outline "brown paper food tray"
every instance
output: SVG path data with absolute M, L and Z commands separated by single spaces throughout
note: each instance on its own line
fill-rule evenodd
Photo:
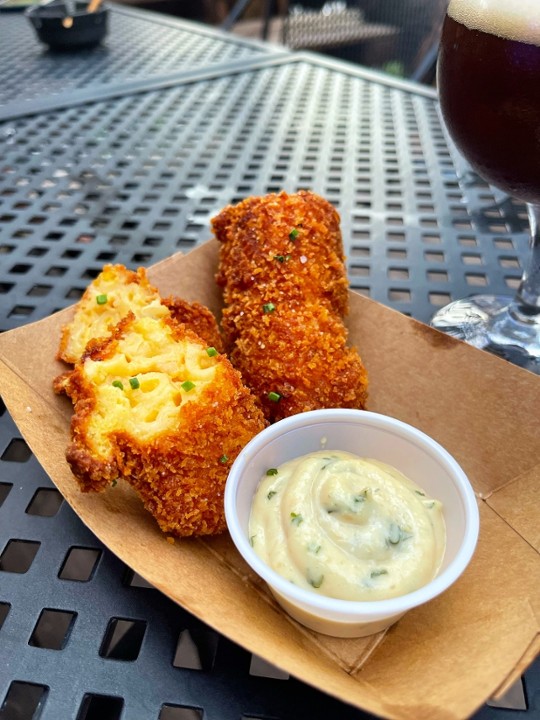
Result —
M 480 504 L 481 526 L 478 548 L 468 570 L 448 592 L 410 613 L 388 631 L 369 638 L 347 640 L 325 637 L 302 628 L 281 611 L 259 580 L 240 559 L 228 536 L 168 542 L 128 487 L 118 486 L 100 495 L 80 494 L 63 456 L 69 437 L 70 402 L 53 394 L 51 380 L 65 368 L 54 360 L 61 324 L 66 321 L 71 309 L 0 336 L 0 393 L 26 441 L 50 477 L 86 525 L 130 567 L 179 604 L 224 635 L 300 679 L 355 706 L 384 717 L 405 720 L 466 718 L 520 675 L 540 650 L 540 521 L 537 498 L 540 485 L 540 378 L 490 355 L 480 352 L 353 292 L 348 322 L 351 342 L 358 347 L 370 374 L 370 409 L 407 421 L 434 437 L 453 454 L 469 476 Z M 151 268 L 150 277 L 164 295 L 171 293 L 207 304 L 219 318 L 221 299 L 213 280 L 217 262 L 217 243 L 212 240 L 185 256 L 176 255 Z

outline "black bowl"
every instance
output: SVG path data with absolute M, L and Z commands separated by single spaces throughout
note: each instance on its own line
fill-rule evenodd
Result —
M 70 16 L 64 3 L 60 1 L 50 3 L 46 5 L 32 7 L 26 11 L 26 15 L 34 28 L 39 40 L 54 50 L 67 50 L 92 47 L 100 43 L 107 34 L 108 8 L 101 6 L 94 12 L 88 13 L 86 2 L 75 2 L 75 12 Z

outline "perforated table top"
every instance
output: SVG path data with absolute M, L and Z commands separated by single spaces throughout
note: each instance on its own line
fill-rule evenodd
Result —
M 120 262 L 132 267 L 151 264 L 179 250 L 188 251 L 209 238 L 209 218 L 228 202 L 280 189 L 312 188 L 332 201 L 340 211 L 351 287 L 424 322 L 445 301 L 482 289 L 499 292 L 516 287 L 527 248 L 525 208 L 505 199 L 469 173 L 444 134 L 433 92 L 313 56 L 270 54 L 243 69 L 226 63 L 211 77 L 195 73 L 154 89 L 128 88 L 105 100 L 97 88 L 95 101 L 65 97 L 62 110 L 15 113 L 0 123 L 0 330 L 6 330 L 43 317 L 75 301 L 105 262 Z M 324 718 L 359 719 L 368 716 L 281 674 L 217 634 L 137 578 L 86 529 L 62 499 L 25 444 L 4 407 L 0 410 L 0 720 L 118 720 L 211 720 Z M 529 711 L 483 707 L 476 720 L 537 719 L 540 715 L 539 664 L 528 671 L 520 698 Z M 30 95 L 22 87 L 22 103 Z
M 230 66 L 242 67 L 257 58 L 285 51 L 279 47 L 216 32 L 212 28 L 191 22 L 109 3 L 108 35 L 99 47 L 81 50 L 52 52 L 38 40 L 31 25 L 21 13 L 9 12 L 0 13 L 0 66 L 3 72 L 0 87 L 0 119 L 25 112 L 34 112 L 68 103 L 72 104 L 75 100 L 108 96 L 131 89 L 169 83 L 197 72 Z
M 446 139 L 432 93 L 408 90 L 299 55 L 294 61 L 270 59 L 268 67 L 82 105 L 65 110 L 13 119 L 0 124 L 2 146 L 0 188 L 0 250 L 2 257 L 1 289 L 6 299 L 0 310 L 0 326 L 5 329 L 43 316 L 76 300 L 89 280 L 106 261 L 148 265 L 178 250 L 187 250 L 210 238 L 209 219 L 225 204 L 249 195 L 284 189 L 310 188 L 330 199 L 340 211 L 351 287 L 426 323 L 439 305 L 479 290 L 508 293 L 520 282 L 520 260 L 527 248 L 525 207 L 505 199 L 465 170 Z

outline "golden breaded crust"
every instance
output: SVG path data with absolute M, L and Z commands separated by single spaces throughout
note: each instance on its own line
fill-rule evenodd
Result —
M 220 262 L 216 281 L 223 289 L 225 305 L 250 300 L 254 303 L 275 302 L 281 298 L 291 300 L 317 299 L 330 305 L 337 314 L 344 316 L 348 310 L 348 282 L 345 270 L 339 216 L 334 207 L 318 195 L 305 191 L 290 195 L 284 193 L 248 198 L 234 206 L 228 206 L 212 220 L 212 229 L 220 244 Z
M 271 315 L 261 313 L 259 308 L 245 313 L 235 321 L 230 308 L 224 311 L 223 326 L 233 325 L 238 336 L 229 358 L 240 372 L 244 381 L 260 400 L 266 418 L 273 422 L 304 411 L 333 407 L 364 408 L 367 401 L 367 373 L 356 351 L 347 346 L 347 332 L 341 320 L 322 305 L 306 303 L 285 312 L 276 311 Z M 272 393 L 279 394 L 279 400 L 272 400 Z
M 138 318 L 131 314 L 122 320 L 108 337 L 90 345 L 82 359 L 73 370 L 57 380 L 56 389 L 67 393 L 75 404 L 71 427 L 72 437 L 66 457 L 83 491 L 101 491 L 118 478 L 126 479 L 135 489 L 164 532 L 179 536 L 219 533 L 224 529 L 223 492 L 229 467 L 243 446 L 265 426 L 264 418 L 253 397 L 243 384 L 239 373 L 223 355 L 208 356 L 206 344 L 191 331 L 170 318 Z
M 364 408 L 367 400 L 368 376 L 356 349 L 347 346 L 348 333 L 342 319 L 348 310 L 348 287 L 338 214 L 331 204 L 313 193 L 302 191 L 293 195 L 282 193 L 249 198 L 236 205 L 225 208 L 211 223 L 220 247 L 220 261 L 216 281 L 222 286 L 225 305 L 222 322 L 226 346 L 232 361 L 263 406 L 266 418 L 271 421 L 304 411 L 328 407 Z
M 171 296 L 163 299 L 162 302 L 169 310 L 173 319 L 179 323 L 184 324 L 208 344 L 208 346 L 213 347 L 219 352 L 223 352 L 223 341 L 216 318 L 208 308 L 197 302 L 190 302 L 178 297 Z

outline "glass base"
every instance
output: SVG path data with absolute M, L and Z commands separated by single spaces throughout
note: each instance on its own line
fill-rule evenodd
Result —
M 486 350 L 534 373 L 540 374 L 540 309 L 529 312 L 515 303 L 514 298 L 490 295 L 481 295 L 453 302 L 438 311 L 430 322 L 433 327 L 480 349 Z

